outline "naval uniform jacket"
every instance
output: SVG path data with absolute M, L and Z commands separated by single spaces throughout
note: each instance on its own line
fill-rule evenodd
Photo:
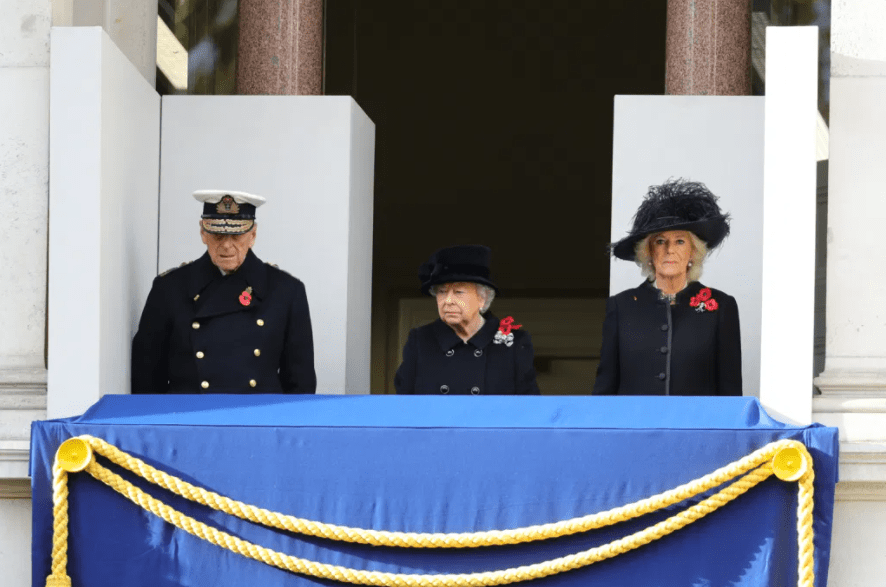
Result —
M 705 286 L 695 281 L 677 295 L 675 305 L 659 299 L 659 292 L 649 281 L 636 288 L 627 290 L 609 298 L 606 307 L 600 363 L 593 394 L 714 396 L 742 394 L 741 354 L 738 308 L 734 298 L 719 290 L 711 288 L 711 298 L 717 301 L 718 308 L 712 311 L 699 311 L 689 303 Z
M 301 281 L 276 267 L 263 262 L 250 250 L 240 268 L 231 274 L 223 275 L 206 253 L 198 260 L 155 277 L 133 342 L 131 380 L 133 393 L 314 393 L 316 388 L 312 332 L 308 303 L 304 286 Z M 251 286 L 251 299 L 240 295 Z
M 464 395 L 539 394 L 533 362 L 534 354 L 530 335 L 524 330 L 512 330 L 513 338 L 511 346 L 504 340 L 497 341 L 495 336 L 501 322 L 491 314 L 487 314 L 485 324 L 466 343 L 447 325 L 439 319 L 431 323 L 411 330 L 403 351 L 403 361 L 394 377 L 397 394 L 439 394 Z

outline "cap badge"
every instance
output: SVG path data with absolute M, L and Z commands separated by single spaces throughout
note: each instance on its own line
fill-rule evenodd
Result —
M 239 302 L 244 306 L 250 306 L 252 299 L 252 288 L 248 287 L 239 295 Z
M 216 207 L 216 212 L 219 214 L 239 214 L 239 206 L 236 202 L 233 197 L 229 195 L 225 195 L 219 202 Z

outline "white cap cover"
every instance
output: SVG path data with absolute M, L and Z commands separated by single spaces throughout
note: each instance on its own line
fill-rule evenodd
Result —
M 242 234 L 251 230 L 254 224 L 256 208 L 265 203 L 266 199 L 260 196 L 243 192 L 226 190 L 198 190 L 193 193 L 194 198 L 203 203 L 202 225 L 204 230 L 211 233 L 224 234 Z

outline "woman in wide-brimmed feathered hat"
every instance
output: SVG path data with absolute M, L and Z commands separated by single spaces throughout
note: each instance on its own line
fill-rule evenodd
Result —
M 490 249 L 480 245 L 462 245 L 444 248 L 436 252 L 418 269 L 422 293 L 435 297 L 439 320 L 411 330 L 403 352 L 403 360 L 395 376 L 395 386 L 398 394 L 538 394 L 531 337 L 511 316 L 499 320 L 487 312 L 498 290 L 490 277 Z
M 707 287 L 699 282 L 705 260 L 713 249 L 720 245 L 729 233 L 729 215 L 721 211 L 716 196 L 701 183 L 677 179 L 650 188 L 636 214 L 630 234 L 610 246 L 615 257 L 636 262 L 646 280 L 638 287 L 621 292 L 607 301 L 600 363 L 594 388 L 594 394 L 649 395 L 742 395 L 740 333 L 738 308 L 734 298 L 719 290 Z

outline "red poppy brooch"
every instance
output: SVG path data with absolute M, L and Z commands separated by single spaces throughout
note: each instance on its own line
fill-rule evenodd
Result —
M 711 297 L 712 295 L 710 288 L 705 287 L 700 290 L 697 295 L 690 299 L 690 306 L 695 307 L 697 312 L 714 311 L 718 309 L 719 305 L 717 301 Z
M 250 306 L 252 299 L 252 288 L 248 287 L 239 295 L 239 302 L 244 306 Z
M 514 334 L 513 334 L 512 330 L 517 330 L 523 326 L 519 324 L 514 324 L 514 319 L 510 315 L 500 321 L 499 328 L 494 337 L 493 342 L 496 344 L 504 344 L 509 347 L 513 345 Z

